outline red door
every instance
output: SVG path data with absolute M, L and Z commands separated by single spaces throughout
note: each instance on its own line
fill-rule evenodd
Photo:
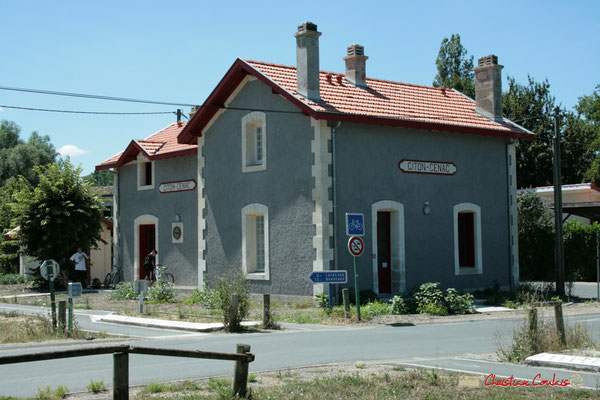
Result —
M 378 271 L 379 293 L 391 293 L 391 250 L 390 217 L 390 212 L 377 212 L 377 259 Z
M 145 257 L 154 249 L 156 248 L 155 241 L 155 224 L 149 224 L 147 225 L 140 225 L 139 228 L 139 267 L 139 279 L 145 279 L 145 271 L 143 267 Z

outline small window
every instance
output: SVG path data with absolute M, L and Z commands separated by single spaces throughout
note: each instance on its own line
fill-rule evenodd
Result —
M 247 279 L 269 279 L 268 222 L 268 210 L 266 206 L 259 204 L 250 204 L 242 209 L 242 263 L 243 271 Z
M 242 118 L 242 172 L 253 172 L 266 170 L 266 157 L 267 153 L 266 142 L 266 117 L 264 113 L 260 112 L 252 112 Z
M 146 162 L 145 165 L 145 178 L 144 176 L 145 185 L 144 183 L 145 186 L 152 185 L 153 180 L 152 173 L 152 163 L 150 162 Z
M 141 155 L 139 155 L 137 162 L 137 173 L 138 177 L 137 182 L 138 190 L 144 190 L 153 189 L 155 185 L 154 184 L 155 179 L 154 162 L 150 161 Z
M 455 275 L 482 274 L 482 250 L 481 227 L 481 210 L 479 206 L 469 203 L 462 203 L 454 206 L 454 236 L 455 258 Z

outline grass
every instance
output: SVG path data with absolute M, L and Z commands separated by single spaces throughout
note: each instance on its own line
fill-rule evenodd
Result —
M 87 386 L 86 386 L 89 392 L 93 393 L 97 393 L 108 390 L 103 380 L 98 381 L 94 381 L 93 378 Z
M 39 388 L 37 394 L 34 399 L 37 400 L 57 400 L 64 399 L 68 392 L 68 388 L 60 384 L 56 389 L 52 389 L 52 387 L 48 386 L 44 388 Z
M 66 333 L 59 330 L 53 331 L 51 322 L 47 317 L 36 315 L 25 315 L 14 312 L 8 313 L 0 313 L 0 343 L 17 343 L 36 342 L 57 339 L 63 339 L 67 338 Z M 102 337 L 102 335 L 87 333 L 75 327 L 70 338 L 76 339 L 80 339 L 92 337 Z
M 283 373 L 262 374 L 256 382 L 249 385 L 250 398 L 254 400 L 285 399 L 331 400 L 346 399 L 376 400 L 399 399 L 503 399 L 507 400 L 520 399 L 526 400 L 549 399 L 586 399 L 599 396 L 594 391 L 577 389 L 547 387 L 511 388 L 484 386 L 482 377 L 470 376 L 438 370 L 400 370 L 391 366 L 382 367 L 377 373 L 361 372 L 343 372 L 339 370 L 330 376 Z M 169 392 L 168 398 L 173 400 L 182 399 L 231 399 L 231 381 L 221 378 L 212 378 L 207 382 L 193 386 L 187 386 L 183 383 L 172 384 L 155 384 L 163 391 L 151 392 L 148 385 L 136 398 L 142 400 L 166 398 L 165 392 Z M 461 383 L 466 376 L 470 382 L 478 383 L 478 388 Z

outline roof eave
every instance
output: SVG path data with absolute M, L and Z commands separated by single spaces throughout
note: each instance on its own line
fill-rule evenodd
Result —
M 195 138 L 201 136 L 204 128 L 218 111 L 224 107 L 225 102 L 247 75 L 252 75 L 267 85 L 276 93 L 281 95 L 298 107 L 306 114 L 314 114 L 316 111 L 293 94 L 289 92 L 243 60 L 238 58 L 203 104 L 198 112 L 188 123 L 178 136 L 178 143 L 187 144 L 195 144 Z
M 369 124 L 430 130 L 480 135 L 507 138 L 533 140 L 534 138 L 527 134 L 513 131 L 507 131 L 473 127 L 457 125 L 434 123 L 419 121 L 408 120 L 353 114 L 348 114 L 324 112 L 318 112 L 309 115 L 316 119 Z

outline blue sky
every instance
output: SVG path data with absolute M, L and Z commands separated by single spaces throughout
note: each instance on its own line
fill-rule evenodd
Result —
M 0 86 L 50 90 L 194 104 L 201 104 L 237 57 L 289 65 L 295 65 L 295 40 L 292 36 L 300 22 L 312 20 L 323 34 L 320 39 L 320 69 L 343 72 L 345 50 L 348 45 L 358 43 L 366 47 L 368 77 L 430 85 L 435 75 L 435 61 L 442 39 L 458 32 L 466 49 L 476 58 L 494 53 L 504 67 L 503 77 L 512 76 L 524 84 L 529 74 L 537 80 L 549 79 L 554 97 L 566 107 L 573 108 L 579 96 L 590 94 L 600 82 L 600 1 L 510 1 L 496 2 L 470 1 L 304 1 L 300 2 L 272 1 L 100 1 L 18 1 L 0 0 Z M 68 145 L 82 150 L 82 155 L 71 154 L 71 160 L 89 174 L 97 164 L 123 149 L 133 138 L 143 138 L 175 121 L 175 115 L 129 116 L 101 116 L 25 111 L 2 108 L 0 118 L 13 121 L 22 127 L 25 140 L 33 130 L 49 136 L 57 149 Z M 125 112 L 175 111 L 177 107 L 116 102 L 29 94 L 0 90 L 0 105 L 68 110 Z

